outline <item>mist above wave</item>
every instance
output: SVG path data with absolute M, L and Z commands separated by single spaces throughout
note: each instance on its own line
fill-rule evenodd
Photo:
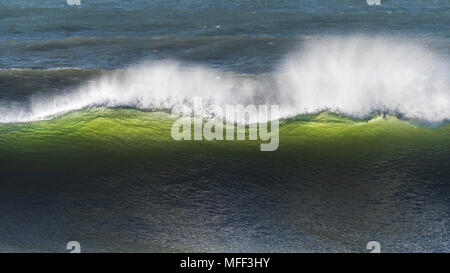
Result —
M 319 109 L 330 108 L 352 116 L 363 117 L 375 111 L 379 111 L 400 113 L 409 118 L 435 122 L 450 118 L 450 70 L 447 58 L 436 54 L 424 46 L 410 41 L 392 38 L 354 36 L 349 38 L 337 37 L 319 39 L 306 43 L 302 49 L 288 56 L 280 68 L 278 75 L 279 88 L 289 100 L 289 107 L 306 112 L 313 112 Z
M 22 122 L 43 119 L 56 115 L 94 105 L 113 107 L 120 106 L 135 107 L 139 109 L 170 109 L 181 104 L 190 105 L 195 97 L 201 97 L 206 107 L 213 104 L 223 106 L 233 104 L 249 105 L 276 104 L 280 105 L 280 116 L 284 117 L 327 110 L 331 110 L 355 117 L 366 117 L 377 111 L 400 113 L 408 118 L 432 122 L 440 122 L 450 118 L 450 71 L 447 57 L 435 53 L 422 44 L 399 38 L 356 36 L 349 37 L 338 36 L 308 39 L 298 50 L 286 56 L 271 76 L 247 76 L 221 72 L 202 66 L 170 61 L 145 62 L 83 84 L 76 89 L 64 92 L 35 96 L 31 98 L 28 104 L 18 104 L 4 103 L 0 108 L 0 122 Z

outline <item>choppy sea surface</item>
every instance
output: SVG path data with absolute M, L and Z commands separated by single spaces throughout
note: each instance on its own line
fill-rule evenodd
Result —
M 332 1 L 149 1 L 81 0 L 81 5 L 70 5 L 64 0 L 28 1 L 2 0 L 0 4 L 0 252 L 66 252 L 67 241 L 79 241 L 83 252 L 229 252 L 366 252 L 367 241 L 379 241 L 383 252 L 450 252 L 450 58 L 450 1 L 381 1 L 381 5 L 369 5 L 364 0 Z M 201 96 L 206 105 L 280 105 L 279 149 L 273 152 L 259 152 L 259 141 L 173 141 L 170 128 L 176 119 L 167 112 L 181 103 L 188 103 Z

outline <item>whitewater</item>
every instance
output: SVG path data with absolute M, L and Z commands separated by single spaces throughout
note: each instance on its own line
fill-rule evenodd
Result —
M 121 107 L 129 107 L 146 110 L 169 110 L 182 104 L 190 105 L 195 97 L 202 97 L 206 108 L 210 105 L 280 105 L 280 113 L 280 118 L 327 110 L 358 118 L 367 118 L 376 113 L 391 113 L 400 115 L 406 118 L 433 123 L 441 123 L 450 118 L 450 67 L 447 57 L 435 52 L 424 44 L 402 37 L 370 37 L 365 35 L 343 36 L 336 35 L 311 37 L 295 50 L 280 60 L 279 64 L 270 75 L 262 74 L 247 75 L 225 72 L 202 65 L 172 60 L 146 60 L 122 70 L 116 70 L 67 90 L 36 95 L 21 103 L 4 101 L 0 105 L 0 123 L 28 122 L 52 118 L 62 114 L 92 106 Z

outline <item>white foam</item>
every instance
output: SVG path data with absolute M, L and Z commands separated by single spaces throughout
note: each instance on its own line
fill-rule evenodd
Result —
M 252 77 L 243 77 L 230 75 L 204 67 L 170 61 L 146 62 L 84 84 L 75 90 L 59 94 L 33 97 L 28 105 L 10 105 L 0 106 L 0 122 L 6 123 L 38 120 L 94 105 L 113 107 L 118 106 L 127 106 L 145 109 L 169 109 L 182 103 L 189 104 L 194 97 L 201 97 L 205 103 L 220 105 L 239 104 L 246 105 L 279 104 L 281 116 L 290 116 L 330 109 L 352 116 L 365 117 L 376 111 L 398 112 L 410 118 L 433 122 L 439 122 L 450 118 L 450 88 L 448 60 L 422 45 L 403 39 L 374 37 L 355 36 L 345 37 L 311 38 L 299 49 L 286 57 L 279 67 L 274 71 L 274 77 L 263 80 Z
M 400 39 L 372 38 L 358 36 L 349 38 L 339 37 L 318 39 L 308 42 L 300 51 L 288 56 L 278 72 L 278 79 L 285 98 L 294 114 L 301 112 L 313 112 L 323 109 L 335 109 L 350 116 L 364 117 L 375 111 L 399 112 L 410 118 L 435 122 L 450 118 L 450 72 L 448 61 L 444 57 L 436 55 L 432 51 L 421 45 Z

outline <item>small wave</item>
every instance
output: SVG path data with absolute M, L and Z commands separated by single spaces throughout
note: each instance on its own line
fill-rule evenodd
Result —
M 14 67 L 10 68 L 3 68 L 5 69 L 0 68 L 0 74 L 7 74 L 11 72 L 15 73 L 19 73 L 36 74 L 50 74 L 53 72 L 83 72 L 102 71 L 99 69 L 91 69 L 75 67 L 59 67 L 45 68 L 39 69 L 21 68 L 17 68 Z
M 279 104 L 281 117 L 286 117 L 329 110 L 356 117 L 367 117 L 376 111 L 398 113 L 407 118 L 433 122 L 441 122 L 450 118 L 450 85 L 448 60 L 422 45 L 408 40 L 396 38 L 357 36 L 348 37 L 336 36 L 307 39 L 303 47 L 287 56 L 271 76 L 247 76 L 224 73 L 202 66 L 170 61 L 145 62 L 98 78 L 68 92 L 33 97 L 27 106 L 0 106 L 0 122 L 7 123 L 33 121 L 94 105 L 113 107 L 123 106 L 141 109 L 170 109 L 178 105 L 191 103 L 194 97 L 202 97 L 205 104 L 225 105 L 234 104 L 248 105 Z
M 213 44 L 217 46 L 221 45 L 226 46 L 232 44 L 268 42 L 274 42 L 282 38 L 269 35 L 259 35 L 255 36 L 247 35 L 212 35 L 210 36 L 180 37 L 176 36 L 143 37 L 117 36 L 113 37 L 91 36 L 75 36 L 66 38 L 62 38 L 50 40 L 26 41 L 8 40 L 1 45 L 3 47 L 19 47 L 24 49 L 37 51 L 55 49 L 66 49 L 81 46 L 89 47 L 111 45 L 123 47 L 147 47 L 156 49 L 160 49 L 172 47 L 188 47 L 194 45 L 209 45 Z M 296 40 L 306 39 L 309 36 L 296 36 Z

